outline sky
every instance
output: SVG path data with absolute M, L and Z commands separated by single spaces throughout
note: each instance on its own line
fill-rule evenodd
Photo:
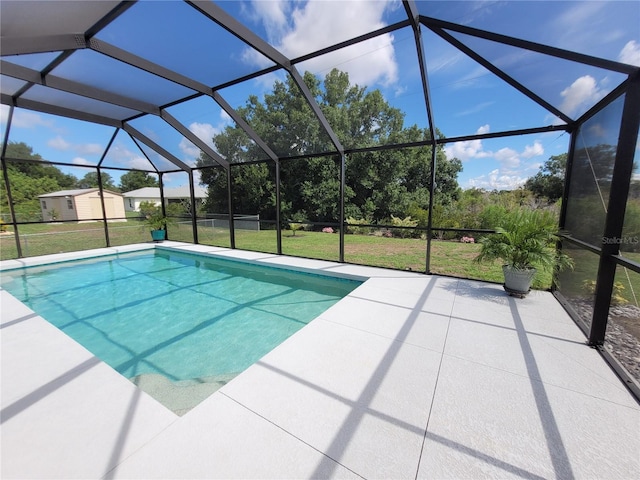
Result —
M 422 15 L 629 64 L 640 66 L 640 1 L 575 1 L 534 2 L 512 1 L 416 2 Z M 213 86 L 272 65 L 271 61 L 220 28 L 210 28 L 210 22 L 191 7 L 177 2 L 139 2 L 96 37 Z M 430 86 L 433 120 L 440 133 L 449 138 L 468 135 L 554 125 L 563 122 L 424 26 L 421 31 Z M 218 2 L 221 7 L 290 59 L 405 19 L 405 10 L 399 0 L 329 1 L 249 0 Z M 351 83 L 381 91 L 387 101 L 404 112 L 406 126 L 429 127 L 412 30 L 407 27 L 296 65 L 301 73 L 308 70 L 321 78 L 334 68 L 348 72 Z M 623 75 L 451 32 L 457 40 L 472 48 L 571 118 L 581 115 L 625 79 Z M 464 167 L 457 180 L 463 188 L 518 189 L 549 157 L 567 152 L 569 135 L 561 131 L 526 136 L 450 143 L 444 148 L 448 158 L 459 157 Z M 110 140 L 114 129 L 16 108 L 9 141 L 24 141 L 45 159 L 83 165 L 96 165 Z M 184 96 L 189 90 L 141 75 L 132 82 L 114 61 L 106 62 L 96 51 L 79 51 L 53 73 L 64 78 L 76 78 L 154 103 Z M 234 122 L 212 99 L 202 97 L 167 110 L 210 146 L 212 136 Z M 131 124 L 191 166 L 200 151 L 158 117 L 148 116 Z M 284 80 L 286 73 L 279 71 L 220 91 L 225 100 L 236 108 L 244 105 L 250 94 L 261 96 L 270 91 L 275 80 Z M 103 164 L 148 168 L 148 161 L 123 131 L 115 138 Z M 36 68 L 54 58 L 48 53 L 14 61 Z M 167 174 L 164 179 L 168 187 L 186 184 L 187 174 Z M 40 86 L 28 94 L 35 100 L 54 94 Z M 65 171 L 82 178 L 88 170 L 64 167 Z M 12 88 L 11 79 L 3 79 L 3 92 Z M 8 107 L 1 107 L 4 130 Z M 108 171 L 117 182 L 121 172 Z M 146 149 L 151 159 L 158 156 Z M 84 103 L 73 99 L 81 109 Z

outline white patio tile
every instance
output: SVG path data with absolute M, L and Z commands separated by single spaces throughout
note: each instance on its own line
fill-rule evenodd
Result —
M 98 478 L 176 419 L 177 417 L 67 336 L 27 308 L 5 291 L 1 291 L 2 299 L 2 452 L 2 478 Z
M 85 374 L 51 384 L 2 410 L 8 412 L 12 416 L 3 415 L 2 430 L 2 478 L 99 478 L 178 418 L 104 364 L 100 363 Z
M 475 301 L 472 298 L 456 296 L 451 312 L 452 319 L 462 319 L 485 324 L 505 327 L 509 328 L 513 328 L 513 315 L 511 310 L 508 305 L 507 300 L 502 298 L 503 293 L 496 291 L 496 295 L 495 299 L 491 299 L 481 298 Z
M 222 479 L 249 478 L 253 479 L 360 478 L 355 474 L 280 428 L 220 393 L 216 393 L 198 406 L 118 466 L 106 478 L 129 479 L 179 478 L 192 479 Z
M 452 318 L 446 343 L 445 354 L 461 358 L 519 375 L 532 377 L 550 384 L 564 387 L 633 407 L 635 402 L 608 365 L 604 363 L 598 352 L 589 348 L 586 344 L 527 332 L 518 316 L 512 328 Z
M 398 342 L 351 328 L 317 319 L 276 349 L 220 391 L 366 478 L 407 478 L 415 475 L 425 425 L 441 355 L 429 350 Z
M 586 347 L 584 336 L 550 293 L 533 291 L 526 299 L 508 298 L 501 285 L 259 253 L 165 241 L 162 246 L 302 270 L 315 269 L 343 276 L 371 277 L 363 285 L 183 417 L 177 417 L 5 292 L 1 290 L 2 394 L 2 478 L 354 478 L 414 478 L 419 467 L 419 478 L 637 478 L 640 454 L 640 407 L 596 351 Z M 147 243 L 115 249 L 119 251 L 155 248 Z
M 432 276 L 424 276 L 419 278 L 405 279 L 389 281 L 378 279 L 370 279 L 350 295 L 354 297 L 373 300 L 385 304 L 436 314 L 450 316 L 455 297 L 455 284 L 446 279 L 442 280 Z
M 444 356 L 420 465 L 419 478 L 619 478 L 635 478 L 638 472 L 640 457 L 640 438 L 637 434 L 640 420 L 640 412 L 636 409 L 621 407 L 617 404 L 468 361 Z
M 349 296 L 339 302 L 321 315 L 322 319 L 369 332 L 389 338 L 437 351 L 442 352 L 449 322 L 449 316 L 424 312 L 417 308 L 400 307 L 373 300 Z
M 1 379 L 0 386 L 2 393 L 0 400 L 3 408 L 39 389 L 40 387 L 59 380 L 63 377 L 77 375 L 97 365 L 99 361 L 86 349 L 70 339 L 47 321 L 43 319 L 7 292 L 0 289 L 0 296 L 2 303 L 2 347 L 0 351 Z M 20 365 L 29 367 L 29 374 L 27 375 Z

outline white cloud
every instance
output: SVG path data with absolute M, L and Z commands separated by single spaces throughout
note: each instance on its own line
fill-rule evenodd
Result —
M 248 13 L 253 17 L 254 21 L 262 21 L 264 24 L 267 32 L 277 32 L 278 34 L 282 34 L 287 24 L 287 13 L 289 0 L 281 0 L 259 1 L 253 0 L 251 3 L 254 11 Z
M 273 62 L 269 59 L 256 50 L 248 48 L 242 52 L 241 56 L 241 60 L 245 63 L 250 65 L 254 65 L 262 69 L 272 66 Z
M 219 133 L 222 129 L 222 128 L 214 126 L 208 123 L 202 123 L 194 122 L 188 127 L 191 132 L 208 145 L 212 148 L 214 147 L 213 141 L 213 137 Z M 223 111 L 227 119 L 231 118 Z
M 577 113 L 582 109 L 590 107 L 606 95 L 606 91 L 602 90 L 598 85 L 595 79 L 589 75 L 585 75 L 574 81 L 571 86 L 564 89 L 560 94 L 563 98 L 560 110 L 571 116 Z
M 226 124 L 230 124 L 232 123 L 232 119 L 231 117 L 226 111 L 222 110 L 220 112 L 220 117 L 222 121 Z
M 457 158 L 464 162 L 474 158 L 482 158 L 488 156 L 483 150 L 482 140 L 477 139 L 473 140 L 459 142 L 455 142 L 452 144 L 448 144 L 443 148 L 448 159 Z M 477 129 L 476 134 L 485 134 L 489 132 L 490 128 L 489 124 L 485 124 Z
M 104 151 L 104 147 L 99 144 L 93 143 L 73 144 L 65 140 L 62 136 L 59 135 L 47 141 L 48 146 L 56 150 L 63 151 L 72 151 L 80 155 L 101 155 Z
M 232 124 L 233 122 L 232 118 L 224 110 L 220 110 L 220 122 L 215 126 L 209 123 L 192 122 L 188 127 L 188 128 L 192 133 L 214 150 L 216 150 L 213 141 L 213 137 L 223 131 L 226 126 Z M 179 144 L 179 148 L 183 153 L 185 158 L 189 160 L 197 159 L 200 154 L 200 149 L 187 139 L 183 137 Z
M 627 42 L 620 52 L 618 58 L 621 62 L 626 63 L 631 65 L 640 66 L 640 44 L 633 40 Z
M 575 2 L 572 7 L 566 10 L 561 14 L 556 16 L 554 24 L 558 29 L 566 34 L 581 32 L 584 28 L 583 25 L 587 24 L 594 18 L 596 18 L 601 10 L 607 6 L 601 2 Z
M 179 148 L 183 155 L 183 159 L 193 160 L 198 158 L 200 154 L 200 149 L 197 147 L 190 141 L 187 138 L 183 137 L 179 144 Z
M 73 145 L 74 151 L 82 155 L 100 155 L 104 152 L 104 148 L 102 145 L 94 143 L 88 143 L 84 144 L 77 144 Z
M 590 125 L 587 130 L 589 135 L 590 136 L 598 138 L 603 138 L 607 136 L 607 132 L 604 126 L 600 123 L 595 123 L 591 125 Z
M 200 185 L 201 183 L 201 170 L 193 170 L 193 177 L 194 185 Z
M 95 165 L 95 163 L 90 162 L 84 158 L 80 157 L 75 157 L 74 159 L 73 157 L 72 163 L 76 165 Z
M 516 174 L 508 175 L 510 174 L 501 174 L 499 169 L 495 169 L 488 174 L 479 176 L 469 180 L 467 185 L 472 188 L 480 188 L 488 190 L 513 190 L 523 185 L 527 179 Z
M 346 40 L 385 26 L 382 19 L 385 9 L 389 8 L 393 2 L 357 0 L 348 1 L 292 2 L 287 1 L 267 2 L 253 1 L 252 6 L 256 17 L 259 17 L 270 37 L 269 42 L 290 59 L 318 50 L 331 44 Z M 378 82 L 388 86 L 398 81 L 398 71 L 393 44 L 393 35 L 386 34 L 303 63 L 298 66 L 302 70 L 308 70 L 323 76 L 334 67 L 348 72 L 352 83 L 370 86 Z M 247 52 L 244 56 L 244 60 L 264 66 L 265 61 L 253 52 Z
M 483 149 L 482 142 L 481 140 L 469 140 L 471 141 L 455 142 L 452 144 L 448 144 L 443 148 L 448 159 L 457 158 L 464 162 L 474 158 L 478 158 Z
M 533 145 L 527 145 L 522 153 L 522 157 L 527 158 L 531 158 L 537 156 L 544 155 L 544 149 L 541 143 L 536 140 Z
M 517 168 L 520 164 L 520 157 L 517 151 L 510 148 L 502 148 L 493 155 L 496 160 L 501 164 L 502 168 L 511 169 Z
M 107 155 L 108 163 L 112 166 L 117 166 L 121 165 L 129 168 L 147 171 L 152 170 L 152 166 L 144 156 L 130 150 L 123 144 L 118 141 L 111 146 Z
M 47 119 L 36 113 L 31 112 L 27 111 L 14 109 L 14 112 L 12 120 L 12 127 L 21 128 L 34 128 L 40 126 L 49 127 L 53 127 L 54 123 L 49 119 Z M 7 114 L 8 116 L 8 109 Z
M 48 146 L 54 149 L 62 151 L 67 151 L 71 149 L 71 144 L 63 139 L 60 135 L 49 140 L 47 143 Z
M 489 124 L 485 124 L 477 129 L 476 134 L 484 134 L 489 133 L 490 129 L 490 125 Z
M 523 163 L 523 159 L 527 159 L 543 155 L 545 149 L 537 139 L 531 144 L 525 146 L 523 150 L 519 151 L 509 147 L 504 147 L 496 151 L 485 150 L 480 139 L 463 142 L 456 142 L 452 145 L 445 146 L 445 153 L 448 158 L 456 157 L 464 162 L 474 159 L 485 159 L 485 161 L 494 161 L 493 167 L 497 164 L 499 168 L 495 168 L 489 173 L 478 176 L 467 181 L 466 187 L 472 187 L 493 190 L 515 189 L 523 185 L 528 177 L 525 172 L 532 169 L 528 163 Z M 490 132 L 490 126 L 486 124 L 477 129 L 477 135 Z

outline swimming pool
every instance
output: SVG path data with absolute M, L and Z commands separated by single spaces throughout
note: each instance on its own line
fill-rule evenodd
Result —
M 358 286 L 360 281 L 299 272 L 168 250 L 157 249 L 49 265 L 2 271 L 2 287 L 123 375 L 137 383 L 150 378 L 179 385 L 208 384 L 208 392 L 244 370 Z

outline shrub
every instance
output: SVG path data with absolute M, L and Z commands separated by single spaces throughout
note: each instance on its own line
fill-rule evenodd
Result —
M 324 227 L 322 230 L 323 233 L 334 233 L 334 231 L 332 227 Z
M 353 217 L 347 217 L 347 226 L 346 233 L 354 234 L 367 235 L 371 232 L 371 227 L 360 227 L 357 225 L 365 225 L 371 222 L 367 219 L 356 219 Z
M 614 282 L 611 300 L 611 305 L 623 305 L 629 302 L 624 296 L 625 287 L 620 281 Z M 589 295 L 595 295 L 596 285 L 596 280 L 584 280 L 582 284 L 583 290 Z
M 142 201 L 139 206 L 139 210 L 140 214 L 146 218 L 153 215 L 157 214 L 160 210 L 160 207 L 149 201 Z
M 418 224 L 418 220 L 413 220 L 409 215 L 403 219 L 392 215 L 391 218 L 391 224 L 395 227 L 411 227 L 415 228 Z M 405 238 L 410 238 L 421 234 L 418 231 L 406 228 L 392 228 L 391 232 L 394 237 Z

